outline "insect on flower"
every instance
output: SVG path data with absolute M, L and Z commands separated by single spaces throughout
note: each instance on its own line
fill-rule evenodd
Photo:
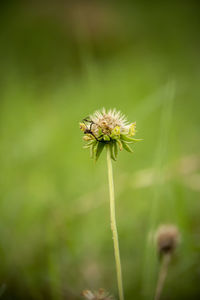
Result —
M 87 117 L 83 119 L 82 122 L 84 123 L 80 123 L 80 128 L 84 133 L 84 134 L 88 135 L 92 135 L 97 141 L 102 142 L 100 139 L 95 136 L 92 130 L 92 125 L 96 124 L 91 120 L 90 121 L 89 117 Z M 88 129 L 88 125 L 85 125 L 88 123 L 89 124 L 89 128 Z M 86 138 L 85 140 L 87 140 Z
M 116 160 L 118 153 L 118 149 L 122 150 L 123 148 L 129 152 L 134 152 L 129 145 L 140 140 L 132 137 L 136 134 L 136 122 L 129 124 L 128 123 L 124 115 L 122 115 L 120 111 L 116 111 L 116 109 L 106 111 L 103 107 L 102 111 L 97 111 L 92 115 L 88 117 L 84 118 L 80 124 L 80 128 L 84 135 L 83 139 L 87 142 L 84 148 L 90 148 L 91 155 L 96 161 L 99 157 L 105 145 L 109 145 L 110 150 L 112 159 Z

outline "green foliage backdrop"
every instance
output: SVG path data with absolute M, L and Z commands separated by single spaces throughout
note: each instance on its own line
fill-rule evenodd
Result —
M 176 1 L 169 4 L 130 2 L 112 4 L 108 7 L 105 3 L 87 4 L 90 16 L 94 16 L 89 27 L 84 27 L 79 13 L 85 10 L 85 5 L 74 7 L 71 2 L 66 8 L 62 2 L 47 2 L 29 4 L 18 2 L 2 6 L 0 48 L 1 75 L 0 134 L 0 293 L 2 299 L 80 299 L 80 293 L 84 288 L 97 289 L 102 286 L 116 296 L 117 292 L 113 251 L 110 227 L 106 161 L 104 153 L 96 164 L 90 159 L 88 151 L 83 149 L 82 135 L 79 129 L 79 122 L 95 110 L 103 107 L 120 109 L 131 121 L 137 121 L 137 137 L 145 139 L 134 147 L 134 154 L 120 153 L 118 161 L 114 165 L 118 228 L 126 299 L 153 299 L 158 269 L 158 263 L 152 238 L 157 225 L 164 223 L 174 223 L 180 228 L 182 238 L 180 246 L 170 268 L 162 299 L 196 299 L 200 296 L 199 280 L 200 262 L 199 216 L 200 212 L 199 193 L 200 189 L 199 90 L 199 28 L 198 3 L 193 1 L 180 4 Z M 105 20 L 97 26 L 96 21 Z

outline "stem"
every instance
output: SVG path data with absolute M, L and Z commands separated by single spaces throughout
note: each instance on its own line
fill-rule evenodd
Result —
M 111 228 L 113 237 L 114 251 L 116 267 L 117 277 L 119 296 L 119 300 L 124 300 L 123 290 L 122 275 L 120 257 L 119 245 L 118 238 L 117 228 L 116 224 L 115 209 L 114 187 L 112 166 L 110 150 L 109 145 L 107 145 L 107 156 L 108 176 L 109 185 L 110 203 L 110 208 Z
M 163 259 L 159 274 L 156 290 L 155 297 L 154 299 L 157 300 L 159 300 L 161 295 L 162 289 L 163 291 L 164 282 L 166 278 L 169 264 L 171 257 L 171 255 L 169 254 L 165 254 L 163 257 Z

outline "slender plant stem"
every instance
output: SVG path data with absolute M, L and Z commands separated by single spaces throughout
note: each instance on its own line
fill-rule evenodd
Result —
M 107 156 L 108 176 L 109 185 L 110 203 L 110 211 L 111 223 L 111 227 L 113 238 L 114 248 L 115 260 L 116 264 L 117 280 L 118 284 L 119 298 L 120 300 L 124 300 L 123 288 L 122 277 L 121 265 L 120 256 L 117 227 L 116 225 L 115 208 L 114 188 L 112 164 L 110 150 L 109 146 L 107 146 Z
M 171 259 L 171 255 L 169 254 L 165 254 L 163 257 L 162 263 L 161 265 L 158 279 L 157 284 L 155 296 L 154 300 L 159 300 L 163 289 L 164 284 L 167 274 L 169 263 Z

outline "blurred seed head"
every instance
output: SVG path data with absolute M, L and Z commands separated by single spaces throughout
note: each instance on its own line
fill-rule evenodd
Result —
M 84 290 L 82 293 L 82 295 L 85 299 L 90 300 L 114 300 L 114 298 L 110 295 L 108 295 L 110 294 L 103 289 L 101 288 L 97 291 Z
M 170 225 L 161 225 L 158 229 L 155 235 L 155 240 L 157 247 L 158 253 L 161 255 L 168 254 L 172 254 L 172 253 L 176 248 L 180 240 L 180 234 L 178 228 L 174 225 L 168 224 Z

